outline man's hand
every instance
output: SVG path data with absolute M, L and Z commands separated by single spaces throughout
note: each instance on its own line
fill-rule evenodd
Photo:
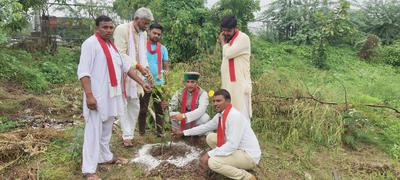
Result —
M 97 110 L 97 102 L 95 98 L 92 93 L 87 93 L 86 95 L 86 99 L 87 107 L 91 110 Z
M 208 167 L 208 161 L 210 157 L 209 157 L 208 153 L 205 153 L 199 160 L 199 165 L 201 172 L 204 172 L 202 173 L 206 172 L 206 171 Z
M 168 108 L 168 104 L 169 105 L 167 101 L 166 100 L 162 100 L 161 102 L 161 106 L 163 110 L 164 109 Z
M 146 67 L 144 73 L 142 73 L 144 77 L 145 76 L 146 77 L 150 85 L 153 86 L 154 82 L 153 84 L 154 80 L 149 69 L 147 68 Z
M 180 121 L 184 120 L 185 119 L 187 118 L 183 116 L 185 115 L 182 113 L 180 114 L 178 114 L 171 116 L 170 117 L 171 120 Z
M 151 86 L 150 85 L 146 83 L 147 84 L 143 84 L 142 87 L 145 92 L 147 92 L 151 91 Z
M 184 135 L 182 131 L 180 129 L 172 127 L 171 131 L 173 132 L 171 132 L 173 137 L 176 138 L 180 138 Z
M 226 44 L 226 40 L 225 37 L 224 32 L 221 32 L 219 35 L 219 41 L 221 45 L 222 46 Z

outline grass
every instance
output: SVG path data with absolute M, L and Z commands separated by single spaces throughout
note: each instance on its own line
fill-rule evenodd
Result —
M 372 108 L 364 105 L 369 104 L 383 104 L 400 109 L 399 99 L 400 95 L 400 75 L 395 67 L 383 64 L 373 64 L 360 60 L 356 55 L 356 51 L 349 47 L 327 47 L 329 70 L 320 70 L 314 67 L 311 61 L 311 47 L 305 46 L 298 46 L 287 43 L 273 44 L 254 39 L 253 48 L 252 76 L 256 79 L 253 91 L 257 98 L 253 98 L 255 103 L 255 115 L 261 119 L 256 119 L 256 128 L 284 145 L 295 144 L 302 140 L 310 141 L 320 145 L 334 144 L 339 146 L 341 140 L 355 148 L 360 143 L 372 143 L 383 149 L 394 158 L 398 157 L 399 132 L 393 132 L 400 124 L 393 110 Z M 351 111 L 356 111 L 360 116 L 343 118 L 348 113 L 345 109 L 345 91 Z M 301 97 L 312 97 L 321 101 L 338 103 L 340 105 L 324 105 L 308 99 L 302 100 Z M 280 99 L 275 97 L 287 97 L 291 100 Z M 269 95 L 276 98 L 261 98 Z M 356 127 L 352 129 L 348 127 Z
M 382 64 L 374 64 L 357 59 L 355 50 L 350 47 L 327 47 L 329 70 L 320 70 L 314 67 L 311 61 L 311 47 L 293 45 L 288 43 L 272 44 L 253 38 L 251 73 L 254 84 L 253 91 L 254 118 L 252 120 L 252 126 L 256 133 L 262 149 L 263 156 L 256 172 L 260 179 L 308 179 L 331 179 L 333 171 L 343 179 L 393 179 L 400 170 L 398 160 L 400 156 L 400 123 L 398 115 L 388 109 L 367 107 L 366 104 L 382 104 L 400 108 L 400 74 L 396 68 Z M 61 132 L 62 136 L 52 140 L 46 152 L 16 167 L 22 169 L 37 166 L 37 175 L 42 179 L 82 179 L 80 171 L 83 125 L 75 125 Z M 200 59 L 191 63 L 173 64 L 173 69 L 168 78 L 167 93 L 171 94 L 183 86 L 182 77 L 184 71 L 197 71 L 201 73 L 200 85 L 204 90 L 218 89 L 220 84 L 219 66 L 221 59 L 218 47 L 215 54 L 202 55 Z M 45 91 L 51 98 L 49 106 L 55 105 L 61 109 L 80 108 L 80 91 L 76 83 Z M 135 179 L 146 178 L 146 172 L 137 165 L 129 164 L 122 166 L 99 166 L 99 174 L 103 179 Z M 11 109 L 20 109 L 22 100 L 6 99 L 15 95 L 0 88 L 0 108 L 5 114 L 4 122 L 9 122 L 7 115 L 15 112 Z M 64 78 L 48 78 L 53 75 L 59 71 L 43 71 L 44 66 L 61 68 L 61 64 L 53 60 L 35 60 L 32 65 L 47 82 L 56 83 Z M 120 133 L 117 128 L 112 139 L 112 150 L 116 155 L 131 159 L 139 147 L 128 149 L 121 146 Z M 152 143 L 166 141 L 149 134 L 144 137 L 145 142 Z M 339 105 L 320 104 L 312 98 L 325 102 L 333 102 Z M 8 52 L 9 56 L 29 57 L 29 54 L 16 55 Z M 345 107 L 345 92 L 346 90 L 349 109 Z M 5 124 L 5 129 L 11 130 L 14 124 Z M 210 105 L 209 114 L 214 114 Z M 5 174 L 11 174 L 15 171 L 11 170 Z M 40 66 L 44 62 L 52 63 Z M 162 179 L 159 177 L 150 177 L 154 179 Z M 68 63 L 75 63 L 71 59 Z

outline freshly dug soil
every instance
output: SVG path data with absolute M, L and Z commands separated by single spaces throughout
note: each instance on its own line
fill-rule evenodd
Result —
M 175 159 L 179 157 L 183 157 L 189 153 L 190 153 L 190 149 L 189 147 L 177 144 L 168 145 L 162 144 L 164 145 L 158 145 L 153 147 L 150 151 L 150 155 L 160 160 Z

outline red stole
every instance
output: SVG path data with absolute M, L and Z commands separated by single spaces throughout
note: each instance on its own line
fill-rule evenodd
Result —
M 199 89 L 197 86 L 193 92 L 191 100 L 190 111 L 193 111 L 196 107 L 197 101 L 199 94 Z M 181 104 L 181 113 L 186 113 L 186 109 L 187 99 L 188 91 L 186 87 L 183 91 L 182 99 Z M 186 119 L 182 119 L 184 120 L 181 120 L 181 129 L 182 131 L 185 130 L 186 124 Z M 190 125 L 192 127 L 194 126 L 194 122 L 191 122 Z
M 233 58 L 230 58 L 228 62 L 229 62 L 229 67 L 230 81 L 232 82 L 236 81 L 235 71 L 235 67 L 234 60 Z M 231 47 L 237 37 L 240 31 L 237 31 L 229 43 L 229 44 Z
M 151 42 L 149 39 L 147 42 L 147 51 L 151 53 L 152 54 L 158 53 L 157 54 L 157 59 L 158 71 L 158 75 L 161 76 L 162 64 L 162 58 L 161 49 L 161 45 L 158 41 L 156 44 L 156 48 L 155 50 L 151 50 Z
M 108 47 L 105 41 L 103 40 L 98 32 L 96 32 L 95 35 L 99 42 L 102 48 L 106 58 L 110 81 L 111 81 L 111 85 L 112 87 L 116 87 L 117 86 L 117 82 L 116 75 L 112 58 Z M 109 40 L 109 44 L 113 47 L 116 52 L 118 52 L 117 48 L 116 48 L 111 40 Z
M 222 114 L 222 120 L 221 117 L 219 118 L 217 132 L 217 147 L 218 147 L 222 146 L 225 142 L 225 129 L 226 125 L 227 117 L 232 107 L 232 104 L 229 104 L 225 109 L 223 113 Z

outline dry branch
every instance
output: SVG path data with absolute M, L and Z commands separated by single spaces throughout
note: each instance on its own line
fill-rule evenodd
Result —
M 289 100 L 299 100 L 303 99 L 312 100 L 321 104 L 330 105 L 346 105 L 346 110 L 347 108 L 352 103 L 345 103 L 329 102 L 323 101 L 312 96 L 302 96 L 292 97 L 276 96 L 272 95 L 268 95 L 263 97 L 271 98 Z M 375 108 L 379 108 L 390 109 L 394 111 L 396 112 L 394 113 L 400 114 L 400 110 L 399 110 L 396 108 L 388 105 L 376 104 L 362 104 L 362 106 L 365 106 Z M 270 102 L 270 101 L 263 99 L 253 102 L 256 103 Z M 253 98 L 256 99 L 260 99 L 258 98 Z

